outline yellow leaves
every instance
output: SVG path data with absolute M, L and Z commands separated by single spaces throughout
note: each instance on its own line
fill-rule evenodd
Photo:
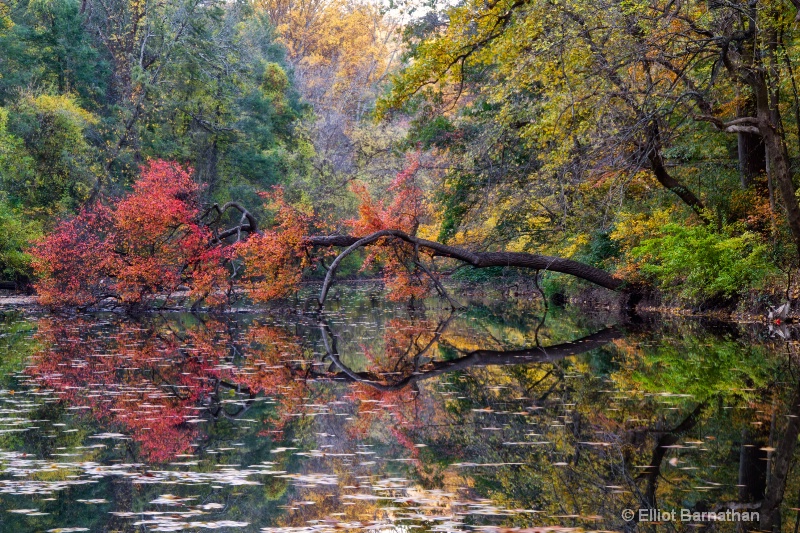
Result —
M 423 87 L 432 86 L 440 93 L 450 84 L 459 85 L 465 67 L 474 64 L 492 65 L 510 58 L 518 48 L 504 31 L 508 23 L 513 4 L 511 0 L 502 0 L 490 4 L 475 0 L 448 10 L 447 17 L 450 22 L 444 33 L 425 40 L 419 44 L 415 57 L 415 61 L 404 70 L 401 76 L 395 78 L 392 93 L 378 102 L 377 111 L 379 115 L 384 115 L 389 111 L 400 107 Z M 514 33 L 515 38 L 525 43 L 529 42 L 528 36 L 519 31 Z M 540 27 L 537 23 L 534 32 L 538 33 Z
M 579 252 L 590 242 L 591 238 L 589 234 L 581 233 L 570 238 L 567 245 L 562 250 L 563 257 L 570 258 Z
M 628 252 L 645 240 L 660 235 L 663 228 L 672 221 L 672 215 L 676 209 L 672 208 L 657 210 L 650 214 L 640 213 L 622 213 L 614 229 L 609 236 L 611 240 L 616 242 L 624 256 L 629 256 Z M 618 267 L 617 274 L 633 281 L 640 279 L 639 265 L 635 260 Z
M 622 213 L 618 222 L 615 228 L 610 235 L 611 239 L 619 243 L 623 250 L 628 250 L 636 246 L 641 242 L 658 234 L 663 227 L 671 221 L 674 208 L 669 208 L 661 210 L 656 210 L 650 215 L 642 213 Z
M 318 0 L 262 0 L 257 7 L 266 12 L 278 32 L 280 41 L 286 46 L 290 60 L 294 63 L 305 96 L 316 105 L 330 105 L 333 100 L 346 107 L 357 107 L 358 102 L 351 98 L 354 94 L 376 82 L 386 72 L 387 60 L 391 57 L 393 42 L 390 29 L 377 7 L 365 2 L 347 2 L 343 0 L 322 1 Z
M 616 241 L 620 246 L 623 251 L 627 251 L 639 245 L 643 240 L 651 238 L 659 234 L 662 228 L 671 222 L 674 208 L 656 210 L 650 215 L 643 213 L 621 213 L 619 221 L 610 236 L 611 240 Z
M 66 115 L 71 119 L 81 122 L 85 125 L 93 125 L 99 122 L 98 118 L 92 113 L 81 108 L 73 97 L 69 95 L 55 95 L 43 94 L 35 97 L 28 97 L 31 104 L 38 112 L 43 113 Z

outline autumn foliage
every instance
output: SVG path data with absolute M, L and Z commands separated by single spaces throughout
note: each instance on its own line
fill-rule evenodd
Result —
M 110 296 L 129 306 L 146 305 L 158 296 L 172 293 L 183 286 L 189 288 L 188 299 L 215 305 L 227 302 L 234 279 L 238 280 L 254 299 L 263 301 L 282 296 L 295 287 L 308 263 L 302 241 L 309 225 L 309 217 L 285 203 L 280 189 L 263 196 L 276 213 L 274 227 L 233 244 L 217 239 L 211 227 L 205 222 L 199 201 L 200 187 L 192 180 L 191 169 L 172 162 L 158 160 L 144 165 L 139 179 L 131 192 L 115 204 L 101 202 L 83 210 L 76 217 L 62 221 L 53 232 L 37 243 L 33 251 L 38 282 L 36 287 L 41 303 L 52 306 L 87 306 Z
M 388 190 L 391 196 L 388 202 L 374 199 L 362 184 L 356 183 L 353 187 L 353 191 L 360 200 L 359 218 L 349 221 L 355 236 L 365 236 L 378 231 L 389 229 L 401 230 L 411 235 L 416 235 L 422 218 L 427 214 L 422 190 L 417 182 L 420 167 L 419 154 L 410 156 L 403 170 L 396 175 Z M 383 278 L 389 293 L 389 298 L 395 300 L 424 297 L 430 290 L 430 281 L 420 266 L 419 250 L 407 243 L 386 238 L 371 250 L 364 264 L 365 268 L 376 263 L 383 264 Z
M 271 437 L 278 438 L 285 424 L 301 409 L 307 390 L 302 378 L 301 343 L 281 328 L 257 324 L 249 327 L 244 335 L 244 359 L 241 365 L 232 364 L 229 347 L 234 343 L 225 324 L 216 320 L 190 325 L 179 331 L 158 323 L 121 320 L 105 325 L 89 320 L 54 317 L 41 321 L 36 340 L 43 346 L 34 356 L 25 372 L 40 384 L 55 391 L 59 398 L 79 412 L 127 436 L 134 442 L 141 457 L 153 462 L 165 462 L 191 450 L 194 443 L 203 437 L 203 422 L 221 418 L 234 418 L 245 413 L 257 395 L 269 397 L 276 405 L 271 417 L 263 421 L 269 425 Z M 224 405 L 231 391 L 235 391 L 239 407 Z
M 286 203 L 281 188 L 264 196 L 276 210 L 274 227 L 235 245 L 236 256 L 241 260 L 244 271 L 241 283 L 253 300 L 266 301 L 283 296 L 295 288 L 301 279 L 304 270 L 309 264 L 308 256 L 305 252 L 304 239 L 308 232 L 312 218 Z
M 158 335 L 155 331 L 137 324 L 124 324 L 112 331 L 101 331 L 95 321 L 51 319 L 41 322 L 37 338 L 44 348 L 36 354 L 26 372 L 42 385 L 53 389 L 62 400 L 83 414 L 97 420 L 130 437 L 137 446 L 142 457 L 154 462 L 165 462 L 178 454 L 190 451 L 192 442 L 199 436 L 197 425 L 186 423 L 196 411 L 188 410 L 213 394 L 212 365 L 224 355 L 225 348 L 210 342 L 208 330 L 192 329 L 184 343 L 172 335 Z M 92 334 L 91 340 L 84 337 L 88 333 Z
M 33 250 L 35 271 L 39 279 L 36 286 L 41 303 L 48 305 L 87 305 L 107 297 L 115 297 L 127 305 L 143 304 L 154 295 L 175 291 L 182 283 L 190 286 L 192 298 L 215 297 L 214 292 L 226 287 L 228 275 L 224 264 L 229 252 L 221 247 L 209 246 L 212 234 L 200 221 L 199 187 L 191 179 L 191 170 L 172 162 L 157 160 L 142 166 L 141 178 L 134 184 L 132 192 L 114 205 L 98 203 L 81 211 L 77 217 L 61 222 L 52 233 L 39 242 Z
M 315 225 L 314 217 L 287 202 L 280 187 L 262 195 L 268 211 L 273 213 L 272 224 L 261 231 L 239 231 L 221 239 L 218 226 L 225 213 L 212 217 L 200 205 L 200 187 L 192 180 L 192 170 L 173 162 L 157 160 L 145 164 L 131 192 L 116 202 L 102 201 L 82 210 L 77 216 L 64 220 L 32 249 L 40 303 L 51 306 L 89 306 L 111 297 L 127 307 L 146 306 L 181 289 L 189 302 L 204 302 L 211 305 L 225 304 L 233 293 L 234 283 L 255 301 L 266 301 L 284 296 L 298 285 L 306 268 L 313 264 L 306 239 Z M 415 235 L 426 212 L 422 192 L 416 180 L 420 165 L 418 157 L 414 156 L 392 182 L 387 200 L 375 200 L 362 184 L 354 185 L 354 191 L 361 201 L 358 218 L 347 222 L 355 236 L 363 236 L 385 229 L 396 229 Z M 385 238 L 371 247 L 363 268 L 378 264 L 383 270 L 385 280 L 393 299 L 422 298 L 430 288 L 430 276 L 421 266 L 420 250 L 396 239 Z

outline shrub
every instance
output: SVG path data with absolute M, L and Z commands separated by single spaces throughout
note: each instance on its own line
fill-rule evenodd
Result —
M 734 234 L 735 228 L 725 228 L 719 233 L 706 226 L 684 227 L 670 222 L 661 229 L 660 235 L 643 240 L 629 251 L 629 260 L 636 264 L 641 275 L 667 294 L 686 300 L 697 302 L 710 299 L 735 297 L 752 288 L 758 288 L 774 269 L 769 263 L 767 247 L 756 234 L 747 231 Z

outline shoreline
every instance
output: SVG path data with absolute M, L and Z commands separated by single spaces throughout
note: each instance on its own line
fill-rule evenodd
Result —
M 703 310 L 686 306 L 666 305 L 659 301 L 658 295 L 653 295 L 638 304 L 634 315 L 658 315 L 675 318 L 706 318 L 725 322 L 746 324 L 751 323 L 767 324 L 767 315 L 755 308 L 743 309 L 741 305 L 727 308 L 714 308 Z M 577 292 L 568 291 L 569 295 L 557 290 L 548 296 L 549 305 L 568 305 L 590 312 L 595 311 L 616 312 L 623 314 L 620 295 L 592 288 L 588 288 Z M 475 284 L 471 282 L 454 282 L 463 285 L 467 292 L 476 296 L 490 292 L 499 292 L 503 296 L 497 300 L 515 300 L 531 298 L 541 298 L 538 292 L 527 287 L 523 288 L 518 284 Z M 39 304 L 35 294 L 0 289 L 0 310 L 22 309 L 50 312 L 48 308 Z M 269 306 L 244 304 L 231 306 L 226 312 L 275 312 L 275 305 Z M 381 282 L 380 278 L 341 279 L 337 284 L 342 286 Z M 191 306 L 177 306 L 154 308 L 145 311 L 191 312 Z M 800 323 L 800 317 L 794 309 L 791 314 L 782 322 L 785 324 Z M 87 312 L 119 312 L 114 308 L 98 308 Z M 307 280 L 301 283 L 306 286 L 315 284 L 317 280 Z M 286 308 L 291 299 L 289 298 L 278 308 Z M 167 296 L 180 298 L 181 293 L 174 293 Z M 209 312 L 209 307 L 201 307 L 198 311 Z M 66 312 L 76 312 L 78 308 L 67 308 Z M 560 302 L 554 304 L 554 300 L 562 298 Z

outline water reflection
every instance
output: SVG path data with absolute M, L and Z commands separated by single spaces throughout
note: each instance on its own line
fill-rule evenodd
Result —
M 800 476 L 792 469 L 800 421 L 800 395 L 793 344 L 766 338 L 768 332 L 731 328 L 719 330 L 688 322 L 641 326 L 607 324 L 609 317 L 573 316 L 557 309 L 541 327 L 541 310 L 518 302 L 499 309 L 479 304 L 455 315 L 434 306 L 420 314 L 357 294 L 343 297 L 338 311 L 323 318 L 288 313 L 210 317 L 170 314 L 133 320 L 111 315 L 62 318 L 5 315 L 0 336 L 3 375 L 0 382 L 0 531 L 172 531 L 228 528 L 233 531 L 326 532 L 344 530 L 506 531 L 544 526 L 581 530 L 690 529 L 697 523 L 624 521 L 622 510 L 644 507 L 722 512 L 729 510 L 761 512 L 756 522 L 704 522 L 703 527 L 723 531 L 792 528 L 796 521 L 794 495 L 800 494 Z

